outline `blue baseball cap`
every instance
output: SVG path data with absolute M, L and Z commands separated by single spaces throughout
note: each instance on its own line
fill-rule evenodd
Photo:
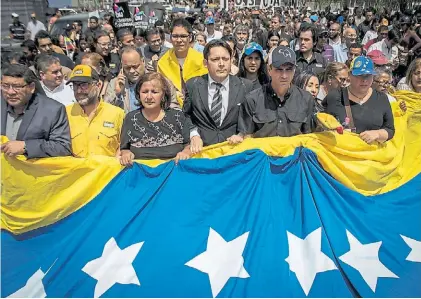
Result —
M 351 63 L 350 67 L 351 73 L 354 76 L 367 75 L 376 75 L 376 73 L 374 69 L 374 64 L 372 60 L 368 57 L 364 56 L 359 56 L 354 59 Z
M 317 15 L 311 15 L 310 17 L 311 21 L 316 22 L 317 22 L 319 18 L 318 17 Z
M 214 18 L 212 17 L 207 17 L 205 20 L 204 24 L 207 25 L 211 24 L 215 24 Z
M 264 56 L 264 52 L 263 49 L 260 44 L 259 44 L 255 42 L 252 42 L 248 44 L 244 47 L 244 54 L 248 56 L 252 54 L 253 52 L 258 51 L 262 56 L 262 57 Z

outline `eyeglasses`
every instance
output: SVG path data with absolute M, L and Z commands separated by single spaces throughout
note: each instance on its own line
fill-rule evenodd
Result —
M 349 77 L 345 77 L 343 78 L 337 77 L 336 79 L 341 83 L 343 84 L 349 82 L 350 78 Z
M 175 34 L 170 36 L 172 37 L 170 38 L 177 40 L 177 39 L 181 39 L 184 40 L 189 38 L 191 36 L 187 34 L 181 34 L 179 35 Z
M 83 90 L 87 90 L 91 87 L 93 83 L 97 83 L 95 82 L 90 83 L 84 82 L 73 82 L 72 88 L 73 90 L 77 90 L 79 88 Z
M 14 91 L 18 92 L 23 90 L 28 84 L 23 85 L 9 84 L 5 83 L 1 83 L 1 89 L 4 91 L 8 91 L 11 87 Z
M 375 80 L 373 81 L 379 85 L 385 86 L 389 86 L 391 83 L 389 81 L 385 81 Z

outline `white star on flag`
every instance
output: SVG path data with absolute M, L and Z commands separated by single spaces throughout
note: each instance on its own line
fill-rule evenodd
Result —
M 144 243 L 142 242 L 134 244 L 122 250 L 118 246 L 113 236 L 105 245 L 102 256 L 87 263 L 82 270 L 83 271 L 92 277 L 97 280 L 94 293 L 94 297 L 97 298 L 103 294 L 115 284 L 117 283 L 124 284 L 131 284 L 140 285 L 137 275 L 132 265 L 133 262 Z
M 321 251 L 321 228 L 319 228 L 310 233 L 304 240 L 287 231 L 289 255 L 285 260 L 289 265 L 291 271 L 295 273 L 298 280 L 306 296 L 308 295 L 317 274 L 331 270 L 337 269 L 333 261 Z
M 42 280 L 47 274 L 54 265 L 57 260 L 58 259 L 56 259 L 50 268 L 44 273 L 41 269 L 41 268 L 36 271 L 28 280 L 25 286 L 8 296 L 7 298 L 43 298 L 47 297 L 44 286 Z
M 406 260 L 414 262 L 421 262 L 421 241 L 418 241 L 402 235 L 401 236 L 406 243 L 411 249 L 411 251 L 407 257 Z
M 376 289 L 377 283 L 379 277 L 390 278 L 399 278 L 391 271 L 380 261 L 378 256 L 382 241 L 367 244 L 363 244 L 358 241 L 348 230 L 346 232 L 350 246 L 350 251 L 339 257 L 339 259 L 350 266 L 354 268 L 360 273 L 362 277 L 369 286 L 374 293 Z
M 249 231 L 231 241 L 227 242 L 214 230 L 210 228 L 207 245 L 207 250 L 186 263 L 185 265 L 191 267 L 208 274 L 211 286 L 212 294 L 214 298 L 217 296 L 231 277 L 244 278 L 250 277 L 243 265 L 244 261 L 242 255 L 247 242 Z

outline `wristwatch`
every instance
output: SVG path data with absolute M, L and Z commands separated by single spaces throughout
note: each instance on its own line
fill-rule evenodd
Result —
M 26 143 L 25 142 L 23 149 L 23 155 L 26 155 L 27 153 Z

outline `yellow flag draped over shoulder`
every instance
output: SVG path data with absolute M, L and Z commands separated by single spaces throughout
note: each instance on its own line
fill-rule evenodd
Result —
M 176 56 L 173 49 L 174 48 L 170 49 L 159 59 L 157 67 L 157 71 L 163 75 L 174 84 L 178 92 L 177 99 L 181 107 L 183 103 L 183 100 L 180 96 L 182 89 L 182 85 L 180 75 L 180 66 Z M 185 83 L 191 78 L 204 75 L 208 73 L 208 69 L 203 64 L 204 59 L 203 54 L 191 48 L 190 48 L 187 56 L 184 62 L 183 67 L 183 78 Z
M 234 146 L 224 143 L 207 147 L 197 158 L 215 158 L 252 149 L 260 149 L 270 156 L 287 156 L 293 154 L 296 147 L 303 146 L 315 152 L 323 168 L 344 185 L 364 195 L 380 194 L 394 189 L 404 184 L 421 172 L 421 94 L 408 91 L 399 91 L 393 95 L 399 101 L 405 101 L 408 110 L 404 114 L 396 104 L 392 103 L 395 119 L 396 134 L 392 140 L 383 144 L 369 145 L 362 141 L 357 134 L 346 132 L 342 135 L 334 132 L 324 132 L 286 138 L 278 137 L 255 139 L 247 139 L 241 144 Z M 116 158 L 97 156 L 86 158 L 60 157 L 25 161 L 23 157 L 9 158 L 1 154 L 2 178 L 1 219 L 3 228 L 14 233 L 21 233 L 51 224 L 74 212 L 94 198 L 122 169 Z M 155 166 L 166 161 L 158 160 L 138 162 L 151 166 Z

